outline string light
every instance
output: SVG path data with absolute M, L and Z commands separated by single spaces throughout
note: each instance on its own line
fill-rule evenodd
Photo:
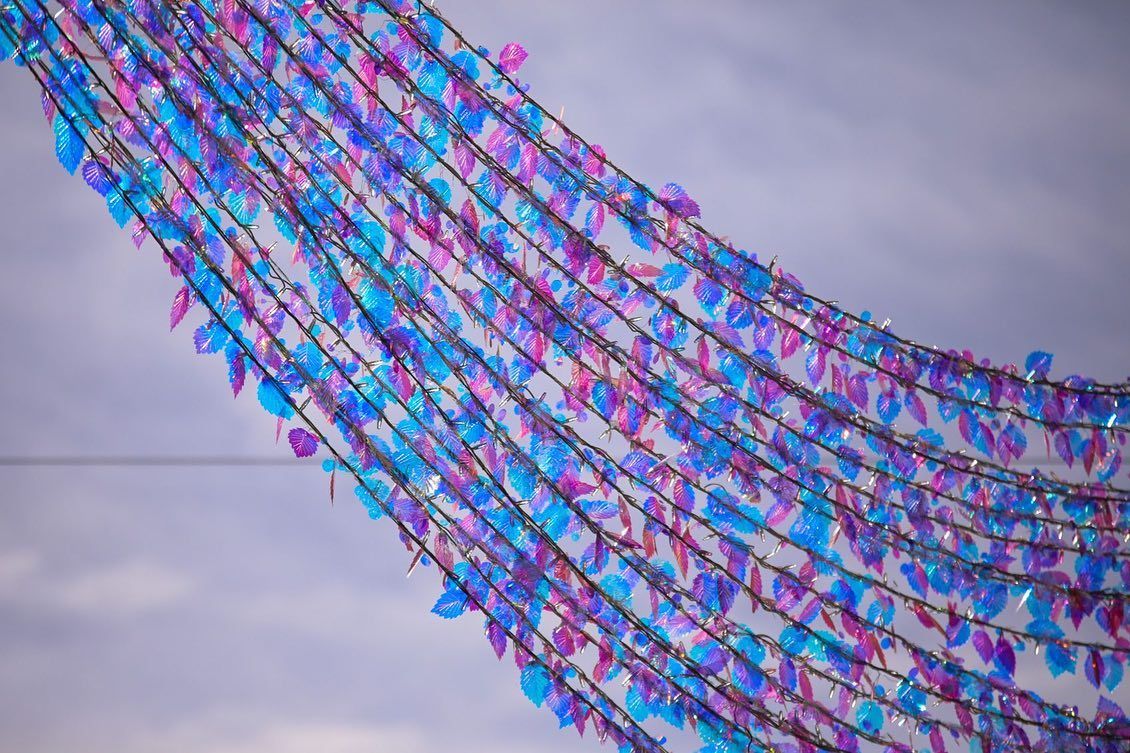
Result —
M 60 161 L 103 195 L 118 222 L 153 240 L 185 285 L 173 303 L 172 325 L 203 309 L 194 340 L 199 352 L 224 354 L 236 393 L 252 382 L 260 399 L 301 459 L 325 447 L 332 491 L 338 470 L 352 475 L 371 516 L 392 518 L 417 567 L 436 565 L 446 585 L 433 611 L 446 618 L 477 610 L 499 658 L 510 648 L 527 696 L 582 732 L 587 723 L 624 750 L 665 750 L 659 725 L 689 723 L 713 750 L 910 750 L 895 731 L 941 752 L 952 744 L 1083 741 L 1093 750 L 1116 750 L 1130 729 L 1125 714 L 1103 694 L 1094 719 L 1047 701 L 1017 683 L 1019 651 L 1030 641 L 1054 672 L 1079 672 L 1107 694 L 1118 688 L 1126 660 L 1126 555 L 1119 542 L 1130 521 L 1130 492 L 1114 486 L 1130 414 L 1126 386 L 1047 378 L 1051 357 L 1034 353 L 1025 374 L 916 345 L 801 290 L 795 280 L 701 229 L 695 202 L 678 186 L 646 189 L 539 106 L 514 78 L 527 53 L 512 43 L 495 59 L 467 42 L 436 10 L 408 2 L 319 3 L 93 2 L 14 0 L 0 9 L 5 55 L 28 67 L 42 86 Z M 1065 465 L 1081 463 L 1092 481 L 1009 467 L 1023 458 L 1029 436 L 1045 435 Z M 640 252 L 623 256 L 602 223 L 615 218 Z M 932 427 L 956 419 L 960 438 L 945 438 Z M 914 435 L 895 425 L 901 415 L 923 424 Z M 1022 610 L 1032 619 L 1021 628 L 1005 618 Z M 645 260 L 662 251 L 671 262 L 655 267 Z M 258 237 L 272 223 L 283 240 Z

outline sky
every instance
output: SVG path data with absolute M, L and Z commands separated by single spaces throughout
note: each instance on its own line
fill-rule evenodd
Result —
M 1055 373 L 1121 380 L 1130 373 L 1130 46 L 1125 45 L 1130 9 L 1119 3 L 774 4 L 742 1 L 446 0 L 440 5 L 471 39 L 494 49 L 520 40 L 532 54 L 522 73 L 539 100 L 646 183 L 681 182 L 702 205 L 706 225 L 800 277 L 812 292 L 892 320 L 895 332 L 1005 362 L 1039 348 L 1057 353 Z M 555 718 L 522 698 L 511 662 L 497 663 L 474 616 L 448 622 L 428 613 L 439 587 L 431 570 L 404 577 L 409 560 L 388 522 L 373 523 L 349 493 L 330 503 L 326 476 L 315 465 L 266 468 L 0 468 L 0 749 L 25 751 L 414 753 L 600 750 L 595 740 L 557 731 Z M 178 286 L 149 245 L 137 251 L 92 191 L 58 165 L 30 75 L 7 62 L 0 71 L 0 244 L 6 266 L 0 282 L 0 387 L 6 397 L 0 456 L 111 454 L 290 456 L 252 395 L 232 400 L 222 360 L 195 356 L 188 329 L 168 333 L 168 308 Z

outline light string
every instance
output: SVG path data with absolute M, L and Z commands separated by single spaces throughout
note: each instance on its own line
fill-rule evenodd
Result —
M 514 298 L 514 286 L 536 280 L 498 255 L 532 251 L 544 262 L 551 251 L 522 230 L 522 221 L 506 220 L 487 229 L 447 205 L 435 182 L 423 183 L 427 163 L 413 157 L 412 143 L 428 146 L 436 131 L 422 116 L 418 127 L 411 124 L 415 110 L 408 107 L 406 118 L 373 96 L 370 126 L 342 99 L 368 87 L 325 86 L 349 67 L 349 48 L 305 25 L 321 19 L 314 4 L 302 11 L 289 4 L 251 7 L 238 0 L 213 8 L 207 3 L 186 3 L 171 10 L 146 3 L 65 3 L 59 22 L 75 25 L 103 55 L 121 94 L 142 93 L 138 66 L 146 69 L 155 103 L 173 108 L 157 115 L 135 100 L 136 116 L 103 82 L 106 98 L 123 115 L 118 128 L 143 154 L 152 154 L 177 186 L 172 204 L 160 200 L 162 212 L 138 211 L 135 232 L 150 233 L 164 248 L 163 236 L 192 238 L 190 260 L 195 258 L 217 278 L 238 308 L 258 322 L 259 334 L 253 347 L 230 332 L 230 322 L 209 304 L 213 324 L 197 330 L 197 347 L 212 348 L 209 332 L 224 329 L 237 345 L 260 351 L 269 362 L 278 332 L 262 320 L 250 299 L 259 292 L 270 299 L 272 312 L 291 320 L 310 346 L 333 365 L 332 372 L 307 373 L 300 359 L 288 353 L 271 370 L 251 358 L 268 389 L 260 397 L 271 412 L 281 412 L 281 402 L 295 409 L 291 393 L 300 384 L 342 432 L 354 460 L 338 453 L 318 431 L 308 434 L 312 442 L 325 441 L 338 461 L 335 466 L 360 468 L 361 497 L 372 502 L 370 509 L 393 518 L 427 561 L 455 563 L 438 545 L 424 551 L 433 526 L 438 541 L 453 545 L 489 587 L 491 572 L 502 573 L 508 587 L 488 591 L 482 601 L 464 600 L 487 616 L 488 636 L 496 646 L 501 624 L 491 610 L 551 612 L 558 621 L 553 640 L 519 620 L 518 636 L 539 636 L 545 656 L 511 635 L 516 660 L 523 667 L 523 687 L 536 702 L 550 701 L 564 723 L 567 717 L 583 731 L 585 717 L 577 712 L 581 697 L 592 700 L 593 724 L 599 724 L 621 747 L 658 749 L 661 739 L 638 725 L 654 714 L 671 722 L 693 721 L 703 713 L 697 729 L 710 749 L 857 750 L 860 742 L 893 750 L 911 749 L 882 731 L 899 729 L 909 718 L 934 750 L 946 750 L 945 733 L 953 739 L 994 740 L 999 746 L 1029 745 L 1031 734 L 1046 744 L 1088 738 L 1098 749 L 1117 744 L 1126 717 L 1106 698 L 1100 698 L 1099 715 L 1092 724 L 1071 710 L 1053 706 L 1014 685 L 1012 666 L 1017 662 L 1003 635 L 1034 641 L 1056 656 L 1055 668 L 1077 665 L 1072 646 L 1083 651 L 1082 665 L 1089 679 L 1112 690 L 1118 685 L 1127 650 L 1124 626 L 1125 554 L 1116 544 L 1124 507 L 1117 520 L 1099 503 L 1067 507 L 1073 520 L 1033 516 L 1027 520 L 1032 541 L 1012 538 L 1011 529 L 1000 529 L 999 517 L 971 519 L 974 528 L 931 516 L 926 529 L 920 528 L 921 512 L 896 504 L 900 475 L 888 475 L 875 466 L 873 480 L 850 496 L 827 520 L 868 523 L 874 509 L 864 512 L 859 506 L 859 496 L 874 508 L 897 508 L 912 521 L 919 539 L 905 538 L 904 552 L 913 559 L 934 563 L 928 532 L 934 523 L 956 525 L 953 559 L 988 580 L 998 578 L 992 565 L 985 572 L 964 558 L 979 551 L 956 539 L 976 535 L 1010 550 L 1023 551 L 1026 574 L 1001 573 L 1020 605 L 1027 604 L 1040 628 L 1037 635 L 975 615 L 976 595 L 965 618 L 922 597 L 908 597 L 882 581 L 854 573 L 840 565 L 829 534 L 797 541 L 796 524 L 785 535 L 758 510 L 717 484 L 717 476 L 679 461 L 657 466 L 668 469 L 658 481 L 653 479 L 632 455 L 654 453 L 656 445 L 600 407 L 601 398 L 592 389 L 579 392 L 555 378 L 550 358 L 569 358 L 575 369 L 596 379 L 609 377 L 608 363 L 617 362 L 622 375 L 641 365 L 651 382 L 640 383 L 640 414 L 657 416 L 684 451 L 709 452 L 714 435 L 736 450 L 728 457 L 760 458 L 750 450 L 762 435 L 744 431 L 717 411 L 720 394 L 699 403 L 700 394 L 672 392 L 673 366 L 687 374 L 695 370 L 679 346 L 662 360 L 668 376 L 660 377 L 645 362 L 618 346 L 582 308 L 560 308 L 547 288 L 540 297 Z M 772 455 L 755 473 L 746 459 L 728 474 L 738 487 L 758 494 L 767 489 L 780 501 L 782 484 L 796 486 L 791 505 L 799 505 L 803 517 L 822 517 L 835 496 L 825 491 L 834 486 L 838 495 L 852 479 L 819 474 L 813 458 L 791 458 L 780 437 L 790 436 L 824 452 L 832 452 L 815 438 L 788 432 L 783 422 L 775 440 L 766 435 L 762 441 Z M 226 77 L 228 71 L 248 72 L 222 46 L 213 46 L 204 35 L 210 23 L 215 32 L 234 40 L 245 34 L 249 43 L 237 48 L 252 65 L 288 57 L 289 84 L 251 90 L 288 134 L 275 134 L 261 114 Z M 246 210 L 247 195 L 265 201 L 276 218 L 294 228 L 295 262 L 310 260 L 310 283 L 293 281 L 254 234 L 254 214 Z M 882 616 L 898 602 L 926 626 L 925 612 L 949 616 L 945 628 L 935 619 L 933 625 L 947 635 L 947 647 L 941 654 L 913 644 L 893 627 L 894 612 L 876 621 L 858 604 L 859 594 L 844 603 L 844 586 L 850 594 L 872 587 Z M 846 649 L 833 634 L 811 629 L 809 621 L 819 614 L 835 632 L 824 608 L 837 608 L 845 627 L 867 625 L 893 644 L 904 645 L 918 666 L 908 676 L 882 662 L 882 668 L 872 659 L 882 657 L 878 643 Z M 1066 606 L 1079 628 L 1080 617 L 1094 616 L 1116 642 L 1107 646 L 1045 632 Z M 442 289 L 495 341 L 516 355 L 510 366 L 467 341 L 452 306 L 444 304 Z M 731 614 L 735 592 L 749 596 L 755 609 L 781 620 L 786 627 L 780 641 L 744 626 L 736 613 Z M 594 415 L 629 443 L 630 453 L 619 459 L 583 437 L 574 422 Z M 563 488 L 554 478 L 607 495 L 615 518 L 616 496 L 624 532 L 616 535 L 592 516 L 588 493 Z M 468 273 L 481 287 L 477 293 L 463 293 L 445 277 L 437 252 L 462 247 L 467 254 L 460 274 Z M 852 546 L 864 566 L 874 567 L 887 556 L 886 550 L 870 558 L 859 555 L 873 545 L 867 542 L 891 542 L 882 536 L 902 533 L 897 518 L 875 521 L 879 532 L 862 532 Z M 557 575 L 545 577 L 547 597 L 517 606 L 506 595 L 523 594 L 530 599 L 528 564 L 551 556 Z M 972 633 L 978 655 L 994 669 L 988 677 L 968 671 L 951 649 L 969 642 L 970 625 L 998 631 L 995 646 L 984 630 Z M 18 23 L 1 14 L 6 34 L 33 49 L 41 42 L 43 49 L 55 55 L 46 26 Z M 389 489 L 366 481 L 364 466 L 386 462 L 396 471 L 387 474 L 419 509 L 406 508 L 380 499 L 398 499 Z M 531 371 L 558 388 L 574 419 L 564 419 L 534 394 L 535 387 L 522 375 Z M 599 646 L 600 661 L 590 671 L 567 661 L 557 640 L 567 641 L 571 654 L 573 638 Z M 623 602 L 612 594 L 622 584 L 645 584 L 653 605 L 650 619 L 636 613 L 630 597 Z M 68 124 L 78 113 L 55 107 L 60 157 L 73 172 L 78 162 L 70 151 Z M 1091 551 L 1106 559 L 1098 565 L 1088 564 L 1074 586 L 1045 575 L 1058 575 L 1055 563 L 1067 564 L 1064 554 L 1078 567 Z M 809 573 L 798 578 L 790 572 L 795 566 L 768 563 L 785 542 L 807 557 Z M 193 299 L 210 302 L 189 272 L 185 290 L 174 303 L 174 319 L 183 318 Z M 386 204 L 387 221 L 381 221 L 351 184 L 360 175 Z M 621 708 L 599 689 L 620 671 L 629 679 L 627 705 Z M 494 396 L 514 401 L 516 422 L 531 441 L 520 445 L 508 427 Z M 196 193 L 233 220 L 237 233 L 230 238 L 199 203 L 195 209 Z M 814 701 L 812 681 L 840 688 L 837 706 L 831 709 Z M 949 699 L 956 722 L 933 714 L 915 696 Z M 216 267 L 208 250 L 220 242 L 233 250 L 231 275 Z M 583 529 L 594 534 L 593 544 L 581 555 L 567 553 L 567 538 Z M 155 125 L 176 110 L 185 120 L 176 129 L 194 128 L 202 150 L 186 135 Z M 691 534 L 692 523 L 716 541 L 728 564 L 719 563 Z M 778 539 L 777 550 L 765 558 L 746 539 L 750 531 Z M 559 447 L 569 458 L 567 475 L 558 476 L 557 466 L 545 466 L 545 447 Z M 549 314 L 554 330 L 528 336 L 521 330 L 507 330 L 520 320 L 537 331 L 536 317 Z M 345 57 L 345 64 L 317 69 L 318 44 Z M 426 490 L 396 466 L 424 469 L 440 486 Z M 295 105 L 290 120 L 272 103 L 282 95 L 307 98 L 308 106 Z M 675 565 L 656 569 L 662 561 L 653 536 L 666 533 Z M 764 672 L 750 662 L 757 653 L 768 651 L 779 662 L 778 672 Z M 1110 491 L 1093 485 L 1053 486 L 1087 499 Z M 990 486 L 994 505 L 1008 504 L 1028 492 L 1014 486 L 1012 493 Z M 902 680 L 893 699 L 868 675 L 867 671 Z M 783 372 L 770 371 L 763 377 L 803 403 Z M 375 237 L 376 226 L 358 223 L 346 208 L 345 194 L 382 229 Z M 1054 541 L 1043 525 L 1059 527 L 1059 537 L 1075 525 L 1083 534 L 1076 533 L 1073 546 Z M 77 47 L 62 34 L 64 57 L 79 57 L 97 81 L 101 79 Z M 413 249 L 404 234 L 409 226 L 432 250 L 427 260 Z M 446 566 L 449 586 L 436 610 L 452 611 L 452 594 L 461 590 Z M 234 387 L 242 384 L 243 355 L 234 357 L 226 347 Z M 500 320 L 488 312 L 487 291 L 515 316 Z M 372 291 L 382 289 L 393 302 L 392 329 Z M 775 574 L 773 598 L 762 596 L 761 569 Z M 379 448 L 388 446 L 366 431 L 367 423 L 389 430 L 379 432 L 395 440 L 388 452 Z M 66 75 L 55 86 L 67 94 L 80 84 L 60 61 Z M 93 149 L 86 163 L 97 184 L 104 168 Z M 633 578 L 605 575 L 598 584 L 593 579 L 608 567 L 611 554 L 621 572 Z M 690 590 L 680 585 L 678 572 L 688 584 L 687 558 L 693 557 L 697 574 Z M 621 478 L 654 496 L 643 502 L 621 485 Z M 678 635 L 693 637 L 696 652 L 680 655 Z M 442 164 L 456 182 L 476 193 L 437 153 L 433 165 Z M 480 197 L 480 210 L 503 221 L 507 215 Z M 262 120 L 263 132 L 247 130 L 237 115 Z M 296 452 L 313 451 L 301 433 L 291 439 Z M 717 684 L 718 661 L 731 668 L 726 686 Z M 465 517 L 452 517 L 437 501 L 445 496 Z M 809 476 L 830 482 L 824 492 L 805 487 Z M 162 53 L 154 55 L 133 45 L 150 38 Z M 258 249 L 258 263 L 234 238 L 247 235 L 251 249 Z M 550 677 L 543 685 L 539 671 L 525 669 L 526 654 Z M 825 593 L 816 587 L 834 572 L 843 574 Z M 397 86 L 412 79 L 413 66 L 405 64 L 403 76 L 392 76 Z M 1102 586 L 1107 574 L 1122 578 L 1123 586 L 1110 589 Z M 645 544 L 638 544 L 631 529 L 642 518 Z M 380 359 L 367 359 L 350 338 L 357 338 Z M 405 418 L 399 423 L 380 406 L 395 405 Z M 313 163 L 290 152 L 289 140 L 310 155 Z M 576 575 L 582 591 L 573 592 L 562 575 Z M 339 129 L 351 139 L 344 147 L 327 128 Z M 589 300 L 594 306 L 609 303 L 591 288 Z M 806 596 L 812 599 L 797 618 L 790 615 Z M 472 559 L 479 551 L 488 561 L 486 573 Z M 602 709 L 623 721 L 624 727 L 600 716 Z M 44 8 L 38 24 L 56 24 Z M 170 48 L 151 35 L 152 30 L 167 35 Z M 670 418 L 687 416 L 671 434 Z M 852 723 L 847 710 L 864 700 Z M 388 255 L 381 252 L 386 236 L 394 245 Z M 176 250 L 167 253 L 170 262 L 183 263 Z M 528 482 L 516 480 L 518 471 L 533 479 L 527 493 Z M 253 36 L 254 21 L 262 21 L 262 35 Z M 342 344 L 349 353 L 345 357 L 330 352 Z M 355 381 L 362 374 L 378 392 Z M 297 47 L 281 38 L 296 32 Z M 515 176 L 493 161 L 510 183 Z M 437 220 L 442 213 L 448 218 L 447 232 Z M 532 187 L 516 194 L 538 198 Z M 133 14 L 149 15 L 156 25 L 146 23 Z M 104 112 L 95 103 L 87 109 L 101 116 Z M 829 739 L 808 724 L 828 729 Z M 697 492 L 707 506 L 696 510 Z M 476 502 L 476 494 L 487 494 L 485 505 Z M 762 472 L 776 480 L 768 483 L 758 478 Z M 316 303 L 305 290 L 320 291 Z M 341 262 L 333 260 L 333 249 L 341 251 Z M 577 282 L 565 268 L 561 278 Z M 999 709 L 987 704 L 998 694 Z M 924 576 L 906 574 L 909 584 Z M 533 302 L 530 312 L 522 311 L 521 304 Z M 1050 566 L 1046 553 L 1058 550 Z M 771 711 L 768 705 L 779 705 L 785 713 Z M 111 24 L 109 12 L 124 20 Z M 383 163 L 361 155 L 381 155 Z M 620 625 L 630 626 L 621 641 Z M 152 129 L 156 142 L 150 142 L 146 131 Z M 243 140 L 247 148 L 230 151 Z M 280 296 L 289 289 L 292 303 Z M 27 62 L 26 47 L 17 54 Z M 799 471 L 801 484 L 789 475 Z M 501 239 L 512 234 L 517 244 Z M 361 134 L 364 148 L 352 136 Z M 181 63 L 192 64 L 194 76 Z M 583 469 L 595 483 L 586 483 Z
M 193 288 L 201 300 L 206 300 L 206 296 L 204 294 L 192 281 L 191 275 L 185 272 L 186 279 Z M 258 366 L 266 372 L 269 371 L 255 357 L 249 349 L 246 353 Z M 420 546 L 422 551 L 426 551 L 426 549 L 416 536 L 409 530 L 405 534 L 412 539 Z M 222 322 L 223 321 L 220 314 L 209 304 L 210 311 L 217 320 Z M 646 737 L 642 738 L 633 737 L 625 734 L 623 735 L 625 739 L 633 740 L 637 742 L 648 739 Z M 345 466 L 349 466 L 348 461 L 340 455 L 336 455 L 337 460 Z M 514 641 L 516 645 L 525 645 L 517 638 L 508 632 L 509 637 Z M 308 425 L 316 432 L 318 431 L 314 424 L 307 420 Z M 177 261 L 175 255 L 169 254 L 169 258 L 175 262 Z M 292 406 L 299 414 L 301 412 L 298 406 L 292 404 Z M 468 592 L 467 594 L 470 600 L 474 600 L 474 596 Z M 266 332 L 270 330 L 265 325 L 261 325 L 264 327 L 262 331 Z M 320 439 L 325 442 L 326 441 L 324 436 L 320 434 Z M 623 716 L 628 719 L 631 718 L 623 711 Z M 162 244 L 163 242 L 158 234 L 156 237 Z M 234 332 L 228 332 L 234 337 L 236 336 Z M 448 573 L 451 577 L 454 573 Z M 223 326 L 227 327 L 226 321 Z M 222 279 L 222 274 L 218 276 Z M 487 611 L 484 607 L 483 612 Z M 464 588 L 461 585 L 460 588 Z
M 658 204 L 667 204 L 672 201 L 656 193 L 646 185 L 636 181 L 599 148 L 587 142 L 565 123 L 535 100 L 510 72 L 504 70 L 478 47 L 470 43 L 436 6 L 429 6 L 428 15 L 444 26 L 445 31 L 454 37 L 459 48 L 465 49 L 490 68 L 495 75 L 509 86 L 514 95 L 539 111 L 540 115 L 567 136 L 569 140 L 588 150 L 601 165 L 610 169 Z M 869 329 L 882 340 L 890 340 L 915 350 L 926 349 L 926 358 L 937 358 L 946 364 L 955 364 L 1008 379 L 1018 379 L 1014 369 L 997 367 L 976 362 L 969 356 L 955 352 L 943 352 L 899 337 L 885 328 L 876 329 L 866 320 L 806 292 L 791 275 L 783 275 L 776 284 L 788 292 L 774 294 L 793 310 L 792 299 L 799 295 L 828 308 L 831 312 Z M 1068 381 L 1055 381 L 1030 374 L 1022 379 L 1025 385 L 1034 384 L 1090 394 L 1108 392 L 1124 396 L 1130 389 L 1130 383 L 1104 384 L 1090 379 L 1086 385 L 1074 385 Z M 766 267 L 739 249 L 733 249 L 728 242 L 710 233 L 696 221 L 697 211 L 688 216 L 680 215 L 681 219 L 720 246 L 728 248 L 742 261 L 763 272 L 773 272 L 773 265 Z M 413 15 L 396 11 L 387 0 L 372 0 L 397 21 L 423 47 L 428 47 L 414 32 Z M 542 140 L 539 133 L 525 133 L 541 144 L 545 153 L 552 158 L 564 159 L 564 151 Z M 445 58 L 441 50 L 433 49 L 440 61 Z M 322 7 L 333 10 L 333 3 L 323 3 Z M 410 7 L 410 2 L 401 4 Z

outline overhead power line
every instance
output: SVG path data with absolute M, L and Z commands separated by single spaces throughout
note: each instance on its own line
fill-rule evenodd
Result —
M 0 456 L 0 466 L 9 467 L 242 467 L 265 466 L 307 466 L 316 467 L 318 461 L 304 458 L 263 456 L 240 456 L 140 455 L 117 455 L 113 456 Z

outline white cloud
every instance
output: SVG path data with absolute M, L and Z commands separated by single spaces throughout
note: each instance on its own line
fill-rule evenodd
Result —
M 12 551 L 0 552 L 0 597 L 7 592 L 18 588 L 24 582 L 38 571 L 40 564 L 40 556 L 35 552 L 30 550 L 22 549 Z
M 56 583 L 55 602 L 66 608 L 90 615 L 131 616 L 167 608 L 181 601 L 193 591 L 194 581 L 186 575 L 157 564 L 139 561 L 119 564 L 80 575 L 76 578 Z
M 302 719 L 275 713 L 240 713 L 227 710 L 209 710 L 165 726 L 157 726 L 152 721 L 128 716 L 104 717 L 83 733 L 64 724 L 39 739 L 36 749 L 50 750 L 81 749 L 90 753 L 226 753 L 431 753 L 442 750 L 458 750 L 462 753 L 524 753 L 532 749 L 548 751 L 578 750 L 587 747 L 565 737 L 555 745 L 531 746 L 517 731 L 503 732 L 483 741 L 464 738 L 452 722 L 412 723 L 396 720 L 371 721 L 323 718 Z
M 242 753 L 423 753 L 437 748 L 428 746 L 428 735 L 424 727 L 396 722 L 387 723 L 328 719 L 302 720 L 280 714 L 242 713 L 216 709 L 205 711 L 163 724 L 131 714 L 104 716 L 84 729 L 69 725 L 59 725 L 29 744 L 36 750 L 83 750 L 89 753 Z
M 390 725 L 332 722 L 294 722 L 283 720 L 274 720 L 251 729 L 235 730 L 205 726 L 181 730 L 174 739 L 165 738 L 155 742 L 155 747 L 144 746 L 137 749 L 177 751 L 196 753 L 308 753 L 315 750 L 319 753 L 422 753 L 427 749 L 425 736 L 419 728 L 406 725 Z
M 255 630 L 269 627 L 292 632 L 317 639 L 345 640 L 361 644 L 371 643 L 377 635 L 383 640 L 408 639 L 415 641 L 435 640 L 473 642 L 482 640 L 473 630 L 451 630 L 452 625 L 427 612 L 439 591 L 439 584 L 421 579 L 417 587 L 422 591 L 422 598 L 412 598 L 392 593 L 388 589 L 375 586 L 371 590 L 343 582 L 322 584 L 306 588 L 265 592 L 252 596 L 230 606 L 232 615 Z
M 195 581 L 189 576 L 160 564 L 141 560 L 124 561 L 77 572 L 47 568 L 38 554 L 29 550 L 0 552 L 0 605 L 25 609 L 56 610 L 90 618 L 128 618 L 172 607 L 191 595 L 195 588 Z

